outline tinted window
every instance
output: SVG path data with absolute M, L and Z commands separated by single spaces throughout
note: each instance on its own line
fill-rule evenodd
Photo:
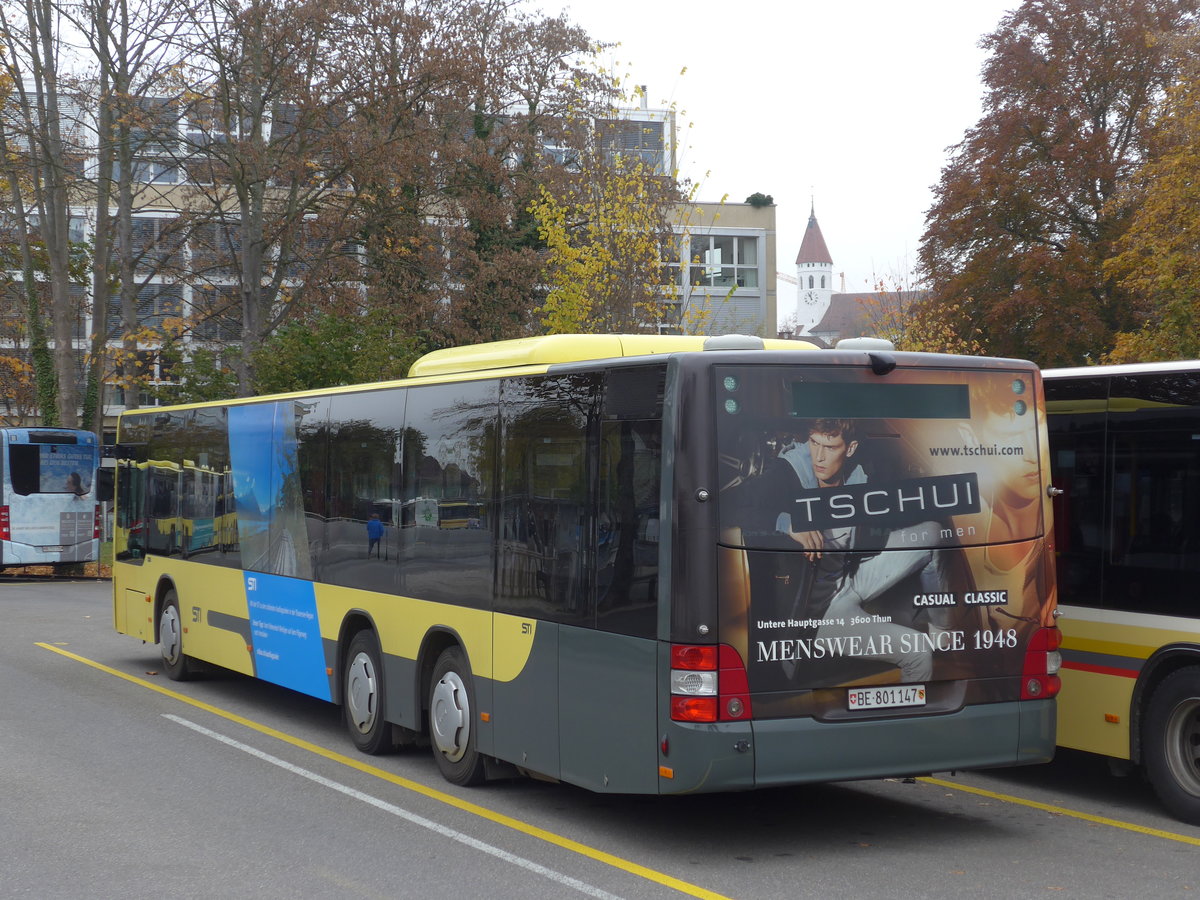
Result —
M 14 492 L 21 495 L 40 493 L 59 493 L 81 495 L 90 492 L 93 473 L 96 463 L 96 448 L 94 444 L 78 444 L 73 436 L 69 442 L 61 438 L 55 443 L 9 444 L 10 479 Z
M 1110 544 L 1104 589 L 1106 605 L 1137 611 L 1195 616 L 1200 608 L 1190 587 L 1200 572 L 1200 521 L 1195 512 L 1200 502 L 1200 376 L 1189 373 L 1114 377 L 1110 388 L 1108 425 L 1112 472 Z
M 237 536 L 236 509 L 233 501 L 226 408 L 219 407 L 195 410 L 187 422 L 187 445 L 183 452 L 181 477 L 182 553 L 197 560 L 240 567 Z
M 593 521 L 587 513 L 590 490 L 589 437 L 598 421 L 599 377 L 593 374 L 515 379 L 504 381 L 501 404 L 503 517 L 497 610 L 589 626 L 595 620 L 585 548 L 593 546 Z
M 150 421 L 148 416 L 123 416 L 120 423 L 119 441 L 128 447 L 128 458 L 118 462 L 116 505 L 114 515 L 114 555 L 116 559 L 135 560 L 144 557 L 147 544 L 147 531 L 145 515 L 146 499 L 146 455 L 150 433 Z
M 146 552 L 155 555 L 173 555 L 181 552 L 183 543 L 183 527 L 181 519 L 181 467 L 178 461 L 183 459 L 189 443 L 188 414 L 157 412 L 149 415 L 151 425 L 147 450 L 148 460 L 146 464 Z
M 485 608 L 491 606 L 496 518 L 495 499 L 495 467 L 498 382 L 487 381 L 408 388 L 407 393 L 403 453 L 403 488 L 400 513 L 400 591 L 408 596 Z
M 329 500 L 320 569 L 321 581 L 378 591 L 395 592 L 400 538 L 396 526 L 401 494 L 400 471 L 405 390 L 391 389 L 333 396 L 329 420 Z
M 1096 377 L 1080 379 L 1046 379 L 1045 386 L 1053 484 L 1064 492 L 1054 501 L 1054 525 L 1060 598 L 1063 603 L 1099 606 L 1102 600 L 1102 559 L 1107 533 L 1105 443 L 1108 378 Z
M 296 401 L 296 428 L 299 480 L 314 580 L 323 580 L 322 563 L 328 538 L 327 525 L 329 517 L 329 444 L 330 438 L 329 411 L 330 401 L 327 396 Z
M 607 413 L 602 427 L 597 515 L 596 560 L 597 628 L 645 637 L 656 635 L 662 445 L 661 418 L 615 421 Z

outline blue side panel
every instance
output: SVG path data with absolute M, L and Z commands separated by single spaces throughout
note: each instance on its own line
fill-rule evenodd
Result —
M 260 678 L 324 700 L 332 700 L 317 612 L 313 583 L 274 575 L 248 572 L 244 574 L 256 675 Z

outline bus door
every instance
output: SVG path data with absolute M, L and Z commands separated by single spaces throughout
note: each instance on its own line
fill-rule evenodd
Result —
M 656 684 L 661 420 L 662 366 L 625 370 L 506 381 L 502 401 L 502 500 L 497 612 L 525 612 L 535 633 L 524 670 L 514 681 L 495 684 L 496 754 L 598 791 L 656 792 Z M 527 624 L 497 615 L 496 641 L 504 640 L 508 628 Z M 532 764 L 537 755 L 545 768 Z

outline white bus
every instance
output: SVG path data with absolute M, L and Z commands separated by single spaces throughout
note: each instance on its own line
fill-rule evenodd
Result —
M 99 557 L 100 509 L 94 486 L 99 456 L 99 446 L 95 435 L 88 431 L 58 428 L 2 428 L 0 432 L 0 568 L 67 564 L 94 561 Z

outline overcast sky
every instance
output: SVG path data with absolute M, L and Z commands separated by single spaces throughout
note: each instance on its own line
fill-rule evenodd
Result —
M 598 40 L 621 44 L 604 55 L 607 64 L 634 84 L 647 84 L 649 106 L 677 105 L 680 128 L 679 162 L 683 175 L 700 183 L 697 199 L 740 202 L 755 191 L 772 195 L 777 206 L 778 269 L 791 276 L 812 201 L 837 274 L 844 273 L 846 291 L 872 290 L 878 278 L 905 279 L 914 267 L 925 214 L 949 148 L 979 119 L 982 90 L 978 76 L 985 57 L 977 45 L 1020 0 L 820 0 L 793 0 L 789 4 L 703 0 L 675 4 L 644 0 L 543 0 L 540 7 L 551 15 L 563 11 Z M 780 318 L 795 304 L 794 288 L 779 281 Z

